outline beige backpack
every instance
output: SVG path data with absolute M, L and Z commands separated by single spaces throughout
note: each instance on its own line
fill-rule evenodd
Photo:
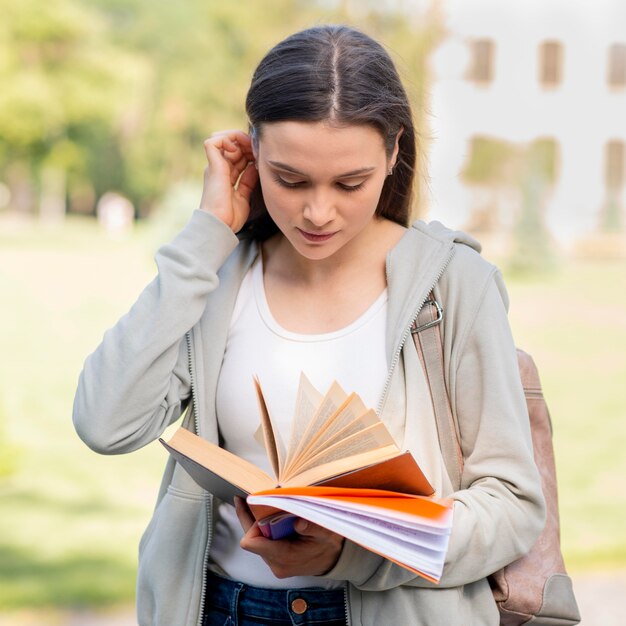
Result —
M 537 369 L 532 358 L 525 352 L 518 350 L 518 362 L 529 414 L 535 461 L 542 479 L 542 486 L 547 508 L 547 519 L 544 529 L 529 553 L 490 576 L 489 581 L 500 612 L 500 625 L 505 626 L 518 626 L 525 624 L 536 626 L 567 626 L 578 624 L 581 618 L 573 591 L 572 582 L 566 572 L 561 550 L 556 476 L 550 415 L 544 399 Z M 455 487 L 460 488 L 463 468 L 463 457 L 457 434 L 456 421 L 451 408 L 445 384 L 442 341 L 440 326 L 444 314 L 441 306 L 431 294 L 411 330 L 429 385 L 437 426 L 439 442 L 448 473 Z

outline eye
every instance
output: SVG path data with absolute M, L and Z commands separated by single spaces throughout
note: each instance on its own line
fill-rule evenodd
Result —
M 366 181 L 363 181 L 359 183 L 354 185 L 350 185 L 343 183 L 337 183 L 338 187 L 342 190 L 348 192 L 353 192 L 357 191 L 363 187 L 365 182 Z
M 306 181 L 288 181 L 276 174 L 274 174 L 273 177 L 276 182 L 281 186 L 288 188 L 298 188 L 304 185 Z

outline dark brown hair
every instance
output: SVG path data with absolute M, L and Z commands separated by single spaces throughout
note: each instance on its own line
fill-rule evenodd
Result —
M 409 221 L 416 154 L 415 134 L 410 104 L 393 61 L 381 45 L 366 34 L 346 26 L 329 25 L 312 28 L 293 34 L 270 50 L 254 72 L 246 101 L 246 109 L 254 142 L 263 134 L 263 124 L 280 121 L 328 121 L 340 125 L 369 125 L 377 129 L 383 138 L 388 157 L 392 154 L 398 132 L 402 130 L 396 164 L 392 175 L 386 178 L 375 214 L 406 226 Z M 267 212 L 259 182 L 252 194 L 250 215 L 239 236 L 263 241 L 278 230 Z

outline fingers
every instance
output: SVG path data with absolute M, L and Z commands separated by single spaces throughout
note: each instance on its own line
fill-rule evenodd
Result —
M 306 538 L 325 541 L 340 536 L 314 523 L 301 518 L 299 518 L 294 525 L 294 529 L 301 537 Z
M 224 156 L 236 161 L 240 159 L 242 155 L 249 161 L 254 161 L 254 156 L 252 142 L 249 136 L 241 131 L 235 130 L 221 131 L 213 134 L 205 141 L 205 145 L 208 142 L 214 145 L 224 153 Z
M 228 175 L 231 186 L 235 186 L 239 178 L 250 162 L 255 161 L 251 141 L 248 135 L 240 131 L 223 131 L 214 134 L 204 142 L 205 151 L 211 170 L 219 172 L 223 175 Z
M 321 575 L 333 568 L 339 557 L 344 541 L 342 537 L 304 520 L 297 520 L 296 527 L 299 534 L 286 539 L 274 540 L 263 537 L 257 525 L 253 524 L 246 532 L 240 543 L 241 548 L 258 555 L 266 562 L 276 577 L 281 578 L 299 575 Z
M 249 202 L 251 194 L 258 180 L 257 170 L 249 165 L 254 159 L 251 138 L 241 131 L 229 130 L 215 133 L 203 142 L 208 165 L 204 173 L 204 182 L 200 208 L 215 215 L 235 232 L 241 229 L 248 217 L 250 209 Z
M 243 145 L 252 143 L 249 135 L 242 131 L 238 129 L 231 129 L 227 130 L 223 130 L 212 133 L 210 138 L 227 137 L 234 141 L 236 141 Z
M 274 540 L 263 537 L 257 525 L 253 525 L 246 533 L 241 540 L 240 545 L 243 549 L 258 555 L 265 561 L 277 578 L 286 578 L 290 576 L 318 576 L 332 569 L 337 562 L 343 546 L 343 538 L 332 533 L 319 537 L 301 535 L 297 538 L 280 539 Z
M 244 197 L 246 201 L 249 201 L 252 192 L 258 180 L 258 172 L 253 163 L 249 163 L 240 178 L 237 188 L 238 192 Z
M 235 508 L 238 519 L 242 526 L 243 530 L 247 533 L 254 524 L 255 520 L 249 508 L 243 499 L 236 495 L 234 499 L 235 503 Z
M 294 529 L 298 534 L 303 535 L 310 535 L 313 526 L 315 525 L 300 517 L 294 524 Z M 316 527 L 319 528 L 321 527 Z

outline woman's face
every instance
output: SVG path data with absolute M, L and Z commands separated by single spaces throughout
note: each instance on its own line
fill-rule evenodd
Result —
M 323 122 L 303 122 L 288 121 L 263 124 L 256 156 L 265 204 L 270 215 L 280 230 L 298 253 L 307 259 L 318 260 L 328 258 L 347 245 L 356 245 L 375 222 L 375 211 L 389 167 L 396 161 L 397 145 L 392 158 L 388 159 L 381 134 L 371 126 L 357 125 L 339 127 Z

